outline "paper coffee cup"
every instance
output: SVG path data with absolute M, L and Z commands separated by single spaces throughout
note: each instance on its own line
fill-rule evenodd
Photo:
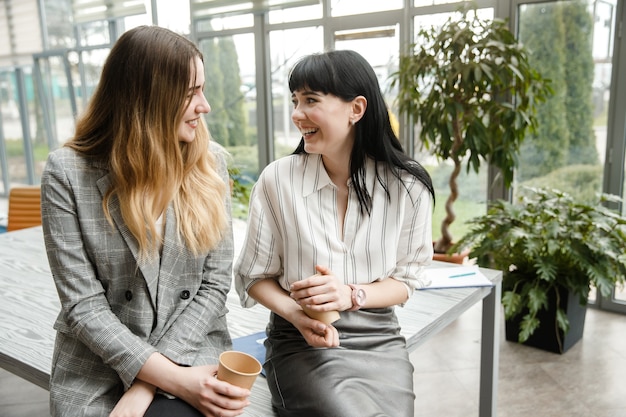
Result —
M 243 352 L 237 351 L 225 351 L 219 355 L 219 364 L 217 374 L 218 379 L 246 389 L 251 389 L 257 377 L 262 369 L 261 363 L 253 356 Z
M 320 321 L 328 325 L 329 325 L 338 320 L 339 320 L 340 316 L 339 312 L 334 310 L 330 311 L 324 311 L 322 312 L 314 311 L 303 305 L 303 310 L 308 316 L 312 318 Z

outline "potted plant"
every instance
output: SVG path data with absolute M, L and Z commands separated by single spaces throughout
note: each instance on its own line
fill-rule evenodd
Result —
M 534 131 L 536 124 L 535 113 L 537 104 L 544 101 L 552 92 L 549 82 L 529 65 L 529 52 L 515 39 L 504 20 L 481 20 L 475 10 L 461 9 L 461 16 L 450 17 L 443 25 L 420 30 L 415 44 L 411 45 L 410 52 L 400 57 L 399 68 L 391 77 L 392 86 L 398 86 L 397 102 L 400 113 L 409 117 L 417 126 L 423 146 L 441 160 L 451 160 L 455 166 L 449 180 L 450 194 L 445 204 L 446 215 L 441 224 L 441 236 L 435 244 L 435 253 L 448 253 L 453 241 L 449 228 L 455 219 L 453 205 L 458 196 L 457 179 L 463 162 L 467 164 L 467 172 L 472 169 L 477 173 L 483 162 L 499 168 L 505 187 L 511 184 L 520 146 L 528 130 Z
M 516 204 L 500 200 L 490 205 L 487 214 L 469 220 L 470 230 L 456 243 L 455 248 L 471 248 L 470 256 L 476 258 L 479 265 L 504 271 L 502 303 L 504 307 L 507 340 L 512 340 L 562 354 L 582 337 L 585 309 L 591 286 L 604 296 L 609 296 L 615 285 L 623 285 L 626 277 L 626 218 L 604 205 L 621 201 L 615 196 L 602 194 L 593 202 L 578 201 L 565 192 L 546 188 L 524 188 Z M 551 311 L 552 317 L 546 316 Z

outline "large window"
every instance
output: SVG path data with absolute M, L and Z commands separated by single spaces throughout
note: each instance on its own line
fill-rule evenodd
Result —
M 607 120 L 611 73 L 610 50 L 606 47 L 609 43 L 605 23 L 614 24 L 602 17 L 602 25 L 595 25 L 592 3 L 578 1 L 521 5 L 519 16 L 519 38 L 532 52 L 531 59 L 535 67 L 551 80 L 554 94 L 547 102 L 542 104 L 538 113 L 539 123 L 537 133 L 527 138 L 522 149 L 519 169 L 516 175 L 517 191 L 523 186 L 548 186 L 569 192 L 580 198 L 589 199 L 601 192 L 607 140 Z
M 331 0 L 331 12 L 332 16 L 343 16 L 360 14 L 386 11 L 388 10 L 399 9 L 403 7 L 403 0 L 368 1 L 358 0 Z
M 43 127 L 37 122 L 40 114 L 38 100 L 31 67 L 20 67 L 9 70 L 0 70 L 0 128 L 2 128 L 2 135 L 0 139 L 4 139 L 2 149 L 3 153 L 1 161 L 2 167 L 0 174 L 0 191 L 8 192 L 8 188 L 15 184 L 25 184 L 38 182 L 48 150 Z
M 468 230 L 466 221 L 485 212 L 488 196 L 488 169 L 486 163 L 481 163 L 481 170 L 477 173 L 472 170 L 468 172 L 465 167 L 468 161 L 464 160 L 462 168 L 456 181 L 458 186 L 458 195 L 454 203 L 455 221 L 448 227 L 453 240 L 462 237 Z M 452 160 L 440 161 L 427 150 L 417 138 L 419 127 L 416 127 L 413 153 L 416 159 L 424 165 L 431 175 L 435 189 L 436 197 L 436 204 L 433 216 L 433 239 L 438 239 L 441 235 L 440 229 L 446 216 L 446 202 L 451 194 L 449 180 L 454 168 Z M 441 26 L 451 16 L 455 14 L 451 12 L 434 14 L 418 15 L 414 17 L 415 33 L 421 29 L 433 26 Z M 478 15 L 481 19 L 493 19 L 493 8 L 479 10 Z
M 624 160 L 623 125 L 621 132 L 622 138 L 609 137 L 609 104 L 613 102 L 612 71 L 617 5 L 617 0 L 604 0 L 592 1 L 572 0 L 560 2 L 543 2 L 519 5 L 519 38 L 533 52 L 531 57 L 536 68 L 550 79 L 555 93 L 539 110 L 539 123 L 537 133 L 527 138 L 520 156 L 520 166 L 516 176 L 515 192 L 523 192 L 523 186 L 546 186 L 566 191 L 575 197 L 584 200 L 593 199 L 598 193 L 605 192 L 625 195 L 623 189 L 605 189 L 605 184 L 619 182 L 618 177 L 608 182 L 603 173 L 620 171 L 623 179 L 624 170 L 606 169 L 608 165 Z M 597 300 L 595 291 L 591 292 L 590 302 L 624 310 L 626 306 L 626 291 L 622 288 L 617 288 L 610 300 Z
M 390 75 L 397 70 L 400 44 L 400 39 L 399 35 L 400 29 L 399 24 L 391 26 L 375 27 L 366 27 L 355 30 L 344 30 L 335 32 L 334 37 L 335 49 L 339 50 L 350 49 L 355 51 L 362 55 L 372 66 L 377 75 L 378 80 L 382 90 L 385 95 L 385 99 L 396 120 L 398 116 L 396 109 L 394 108 L 395 92 L 390 89 Z
M 288 86 L 288 73 L 298 59 L 308 54 L 323 51 L 322 27 L 307 27 L 295 29 L 271 31 L 270 36 L 271 76 L 271 91 L 273 114 L 273 125 L 274 157 L 276 158 L 290 154 L 297 146 L 302 137 L 291 121 L 291 112 L 292 108 L 291 95 Z
M 213 139 L 225 147 L 230 155 L 229 164 L 231 175 L 241 183 L 251 185 L 255 180 L 259 170 L 258 161 L 257 98 L 254 37 L 251 33 L 237 35 L 207 38 L 200 41 L 199 46 L 204 56 L 205 66 L 205 94 L 212 110 L 205 118 Z M 244 217 L 247 210 L 246 201 L 236 200 L 233 205 L 234 215 L 238 217 Z

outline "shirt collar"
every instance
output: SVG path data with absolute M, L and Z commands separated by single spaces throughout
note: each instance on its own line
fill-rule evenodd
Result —
M 307 197 L 327 186 L 334 186 L 324 167 L 321 155 L 317 154 L 303 154 L 304 158 L 303 187 L 302 191 L 303 197 Z M 375 171 L 375 161 L 368 157 L 365 164 L 366 174 L 366 187 L 370 195 L 373 196 L 374 184 L 376 180 Z M 349 180 L 349 186 L 351 186 L 351 180 Z
M 333 184 L 327 173 L 323 164 L 321 155 L 317 154 L 303 154 L 304 157 L 303 162 L 304 166 L 303 179 L 303 187 L 302 189 L 303 197 L 307 197 L 327 186 L 333 186 Z

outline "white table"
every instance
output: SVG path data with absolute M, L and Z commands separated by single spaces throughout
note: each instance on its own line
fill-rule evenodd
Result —
M 5 369 L 43 388 L 48 389 L 55 332 L 52 327 L 59 310 L 59 303 L 46 257 L 41 226 L 7 233 L 0 234 L 0 367 Z M 500 299 L 502 272 L 481 268 L 484 275 L 493 282 L 494 287 L 461 288 L 417 291 L 404 307 L 396 309 L 409 352 L 413 350 L 456 319 L 470 307 L 482 300 L 482 327 L 479 417 L 496 417 Z M 247 310 L 240 307 L 237 295 L 232 290 L 227 301 L 229 311 L 228 318 L 231 335 L 235 338 L 264 330 L 269 316 L 269 311 L 260 305 Z M 259 376 L 252 390 L 251 403 L 244 416 L 257 417 L 275 416 L 270 405 L 270 396 L 265 379 Z M 451 266 L 445 263 L 435 263 L 433 267 Z

